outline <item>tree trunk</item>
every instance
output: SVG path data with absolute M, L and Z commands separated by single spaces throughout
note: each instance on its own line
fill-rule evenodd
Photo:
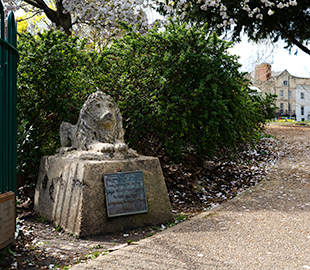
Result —
M 57 0 L 56 3 L 56 11 L 49 8 L 43 0 L 23 0 L 27 3 L 39 9 L 43 10 L 46 15 L 50 21 L 56 25 L 57 27 L 62 28 L 67 35 L 71 35 L 72 33 L 71 28 L 72 30 L 72 21 L 71 14 L 62 11 L 66 11 L 65 10 L 63 6 L 62 0 Z
M 69 13 L 63 13 L 64 9 L 62 2 L 63 1 L 57 1 L 57 12 L 56 10 L 57 16 L 57 20 L 58 18 L 56 25 L 62 27 L 67 35 L 71 35 L 72 33 L 72 23 L 71 14 Z

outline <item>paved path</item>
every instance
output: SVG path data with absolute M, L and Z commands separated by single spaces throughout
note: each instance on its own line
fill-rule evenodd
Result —
M 75 270 L 111 269 L 115 270 L 136 269 L 245 269 L 289 269 L 310 269 L 310 160 L 308 152 L 300 153 L 286 157 L 277 163 L 276 167 L 271 170 L 266 179 L 256 186 L 230 201 L 212 210 L 203 213 L 188 221 L 182 223 L 154 236 L 83 264 L 71 268 Z M 310 130 L 303 133 L 303 138 L 309 141 Z

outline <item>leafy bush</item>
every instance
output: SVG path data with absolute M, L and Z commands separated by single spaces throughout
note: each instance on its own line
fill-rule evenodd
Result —
M 34 173 L 38 172 L 39 159 L 44 155 L 54 154 L 59 145 L 59 126 L 62 121 L 76 123 L 80 109 L 89 94 L 99 89 L 111 95 L 117 100 L 122 112 L 126 139 L 130 146 L 139 150 L 142 154 L 169 155 L 172 160 L 181 160 L 186 153 L 211 156 L 225 148 L 233 149 L 242 143 L 255 140 L 257 130 L 261 129 L 266 118 L 272 110 L 272 99 L 258 99 L 248 94 L 248 82 L 238 70 L 237 57 L 228 54 L 227 50 L 231 44 L 223 41 L 203 28 L 190 27 L 171 22 L 162 32 L 156 27 L 144 35 L 137 33 L 128 25 L 123 25 L 126 32 L 122 38 L 116 40 L 101 53 L 85 51 L 86 41 L 55 31 L 48 31 L 36 36 L 26 33 L 19 37 L 18 47 L 20 54 L 18 85 L 19 153 L 18 158 L 19 170 Z
M 47 31 L 34 36 L 29 33 L 19 35 L 18 48 L 20 55 L 20 60 L 18 68 L 18 120 L 19 124 L 18 147 L 18 166 L 19 172 L 36 173 L 39 161 L 41 156 L 55 153 L 55 151 L 59 146 L 59 126 L 62 121 L 76 122 L 81 106 L 86 99 L 89 93 L 93 91 L 88 68 L 92 65 L 89 53 L 84 51 L 85 41 L 73 37 L 69 37 L 63 33 L 56 31 Z
M 256 135 L 256 131 L 261 129 L 265 121 L 265 115 L 260 108 L 260 102 L 250 97 L 248 93 L 248 82 L 240 71 L 236 56 L 229 55 L 227 50 L 232 44 L 221 40 L 214 34 L 208 32 L 206 28 L 198 28 L 171 22 L 162 32 L 156 27 L 144 35 L 134 32 L 130 26 L 123 25 L 127 33 L 106 49 L 101 58 L 101 63 L 110 64 L 109 80 L 102 81 L 104 89 L 112 94 L 119 96 L 119 103 L 123 115 L 126 132 L 126 140 L 144 152 L 150 153 L 150 148 L 154 148 L 154 154 L 159 154 L 164 149 L 175 160 L 181 160 L 185 152 L 211 156 L 221 149 L 229 148 L 233 149 L 239 144 L 248 141 L 253 141 Z
M 259 108 L 259 114 L 257 115 L 261 117 L 261 121 L 263 124 L 266 120 L 270 120 L 276 117 L 275 116 L 275 115 L 277 107 L 275 105 L 277 95 L 269 93 L 265 93 L 265 94 L 264 98 L 263 96 L 254 94 L 255 95 L 251 95 L 251 90 L 249 90 L 250 95 L 253 102 L 256 103 L 258 110 Z

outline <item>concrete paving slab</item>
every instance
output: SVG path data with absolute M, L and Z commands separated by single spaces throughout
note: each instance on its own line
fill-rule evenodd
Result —
M 203 213 L 188 221 L 182 223 L 154 236 L 83 264 L 77 265 L 72 270 L 110 269 L 215 269 L 310 269 L 310 180 L 298 177 L 304 167 L 297 167 L 288 171 L 288 175 L 284 181 L 282 173 L 270 172 L 267 179 L 263 181 L 255 187 L 246 191 L 242 194 L 218 207 Z M 277 167 L 277 172 L 281 172 L 281 164 Z
M 72 270 L 82 270 L 99 269 L 112 270 L 141 269 L 145 270 L 176 269 L 230 269 L 281 270 L 310 269 L 310 152 L 308 151 L 310 138 L 310 129 L 300 128 L 292 136 L 290 127 L 280 127 L 288 133 L 279 133 L 283 141 L 282 149 L 285 157 L 272 166 L 266 178 L 256 186 L 246 191 L 237 197 L 213 209 L 142 241 L 125 247 L 86 263 L 74 266 Z

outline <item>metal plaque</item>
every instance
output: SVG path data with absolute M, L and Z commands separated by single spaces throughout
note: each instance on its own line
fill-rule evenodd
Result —
M 15 196 L 14 192 L 10 192 L 2 194 L 0 194 L 0 250 L 7 246 L 13 242 L 15 237 L 15 226 L 16 228 L 15 221 Z
M 113 217 L 125 215 L 144 213 L 147 212 L 147 202 L 145 192 L 144 179 L 142 171 L 137 171 L 133 172 L 123 172 L 107 174 L 103 174 L 103 178 L 104 182 L 107 210 L 108 217 Z

